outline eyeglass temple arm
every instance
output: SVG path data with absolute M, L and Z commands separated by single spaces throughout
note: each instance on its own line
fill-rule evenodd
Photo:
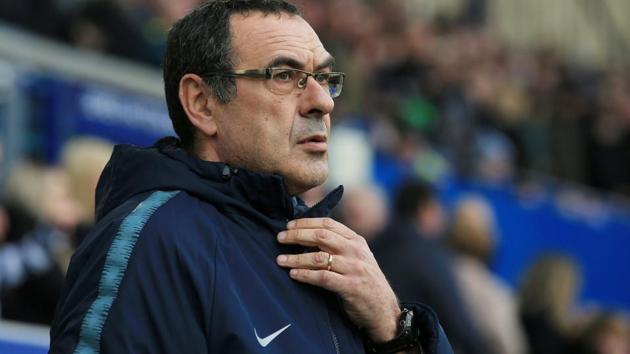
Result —
M 268 69 L 253 69 L 249 70 L 238 70 L 230 71 L 210 72 L 199 75 L 205 77 L 216 76 L 226 76 L 237 77 L 241 76 L 255 78 L 266 78 L 270 77 L 271 73 Z

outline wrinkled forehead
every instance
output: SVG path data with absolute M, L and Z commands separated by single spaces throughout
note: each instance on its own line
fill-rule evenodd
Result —
M 235 69 L 250 69 L 267 67 L 272 63 L 285 63 L 293 61 L 289 66 L 294 66 L 300 69 L 312 71 L 320 69 L 324 66 L 330 66 L 332 57 L 325 49 L 315 32 L 305 20 L 298 16 L 284 13 L 280 14 L 265 14 L 258 12 L 253 12 L 245 15 L 238 14 L 231 17 L 232 46 L 237 59 Z

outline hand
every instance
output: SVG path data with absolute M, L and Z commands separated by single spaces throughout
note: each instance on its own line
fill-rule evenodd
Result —
M 294 255 L 281 255 L 276 259 L 279 265 L 291 269 L 290 276 L 295 280 L 324 288 L 336 293 L 342 298 L 345 311 L 356 325 L 365 330 L 374 342 L 387 342 L 397 335 L 397 326 L 400 310 L 397 299 L 364 239 L 346 226 L 330 218 L 308 218 L 294 220 L 288 223 L 287 230 L 278 234 L 278 242 L 285 244 L 297 244 L 318 249 L 321 251 Z M 329 256 L 332 255 L 332 263 L 329 267 Z

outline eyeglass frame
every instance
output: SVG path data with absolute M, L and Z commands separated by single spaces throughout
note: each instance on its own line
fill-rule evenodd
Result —
M 301 89 L 305 88 L 309 77 L 313 77 L 315 81 L 323 87 L 317 79 L 318 76 L 327 75 L 340 75 L 341 88 L 336 96 L 334 96 L 329 92 L 331 98 L 335 98 L 339 97 L 343 88 L 345 73 L 341 72 L 310 72 L 303 70 L 294 68 L 272 67 L 259 69 L 247 69 L 227 71 L 210 72 L 210 73 L 201 74 L 202 77 L 218 76 L 241 77 L 255 78 L 269 80 L 273 78 L 272 74 L 274 70 L 282 70 L 296 72 L 304 74 L 305 76 L 297 81 L 297 88 Z M 289 95 L 289 92 L 285 93 Z

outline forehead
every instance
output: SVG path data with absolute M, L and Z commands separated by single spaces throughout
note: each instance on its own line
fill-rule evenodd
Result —
M 305 70 L 311 70 L 330 58 L 330 54 L 326 51 L 317 35 L 311 27 L 305 20 L 298 16 L 286 14 L 271 14 L 265 15 L 260 12 L 252 12 L 245 15 L 237 14 L 232 16 L 231 20 L 232 40 L 232 46 L 237 58 L 236 68 L 245 69 L 264 67 L 275 59 L 283 57 L 292 59 L 303 65 Z

